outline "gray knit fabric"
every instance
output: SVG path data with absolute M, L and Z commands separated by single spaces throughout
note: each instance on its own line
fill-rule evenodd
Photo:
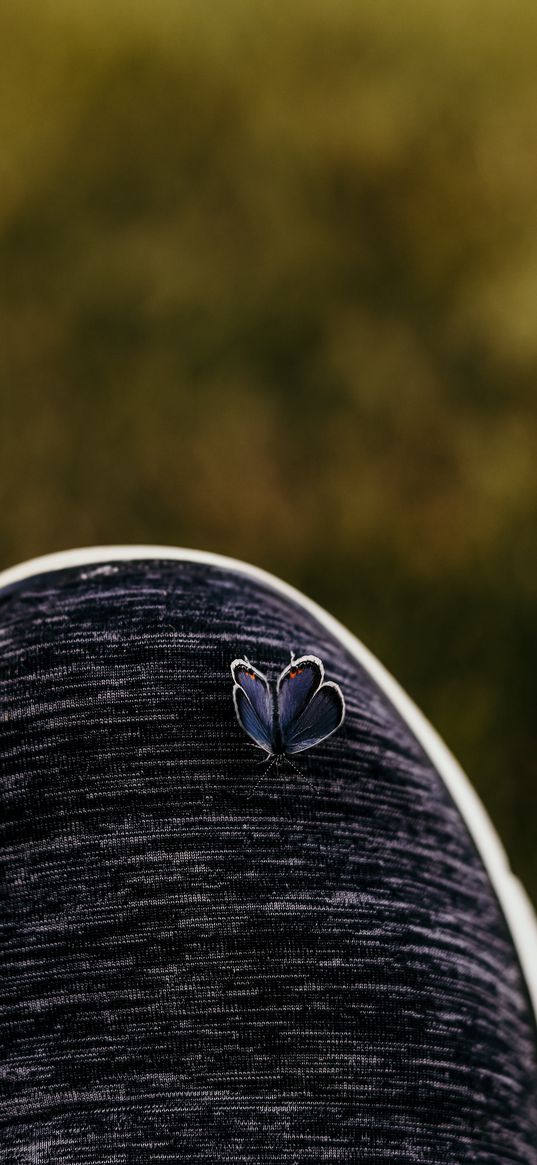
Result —
M 187 563 L 150 560 L 69 569 L 31 578 L 0 592 L 0 760 L 2 780 L 3 948 L 0 986 L 3 1048 L 1 1160 L 9 1165 L 89 1165 L 377 1163 L 396 1165 L 535 1165 L 537 1161 L 537 1075 L 534 1025 L 513 945 L 480 859 L 446 788 L 405 723 L 361 666 L 309 613 L 274 590 L 235 571 Z M 265 769 L 234 716 L 229 663 L 244 654 L 273 680 L 289 660 L 289 650 L 316 654 L 344 693 L 348 712 L 341 730 L 295 761 Z

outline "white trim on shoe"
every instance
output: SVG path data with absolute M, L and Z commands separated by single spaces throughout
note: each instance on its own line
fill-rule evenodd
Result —
M 32 559 L 0 573 L 0 588 L 46 572 L 113 561 L 149 559 L 195 562 L 243 574 L 269 587 L 303 607 L 340 641 L 368 672 L 391 701 L 423 747 L 443 780 L 459 810 L 484 864 L 510 929 L 537 1019 L 537 919 L 524 888 L 511 871 L 505 851 L 485 809 L 469 780 L 442 740 L 418 708 L 397 682 L 362 642 L 322 608 L 293 587 L 264 570 L 232 558 L 208 552 L 164 546 L 138 545 L 110 545 L 75 549 L 51 554 Z

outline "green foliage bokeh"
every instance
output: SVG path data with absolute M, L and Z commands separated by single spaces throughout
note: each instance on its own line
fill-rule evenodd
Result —
M 537 9 L 531 0 L 452 0 L 447 6 L 423 0 L 298 0 L 287 6 L 256 0 L 230 0 L 218 5 L 173 0 L 1 1 L 0 58 L 1 564 L 72 546 L 121 541 L 181 544 L 232 554 L 272 570 L 318 599 L 363 638 L 416 699 L 469 772 L 499 829 L 515 869 L 537 897 L 535 719 L 537 440 Z

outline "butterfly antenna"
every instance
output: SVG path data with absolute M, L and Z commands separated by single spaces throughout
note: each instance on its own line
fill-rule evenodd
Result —
M 276 758 L 274 757 L 269 761 L 267 756 L 263 756 L 259 761 L 253 763 L 258 764 L 272 764 L 273 762 Z
M 314 785 L 310 782 L 301 769 L 287 756 L 284 758 L 291 767 L 309 786 L 316 794 L 317 790 Z
M 246 799 L 249 800 L 252 796 L 263 779 L 266 774 L 277 759 L 274 755 L 268 762 L 266 768 L 263 772 L 258 780 L 251 790 Z

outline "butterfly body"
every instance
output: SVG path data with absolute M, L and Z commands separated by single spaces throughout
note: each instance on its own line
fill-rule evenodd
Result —
M 230 664 L 234 683 L 233 696 L 236 714 L 240 725 L 253 742 L 271 758 L 290 757 L 314 747 L 338 729 L 344 719 L 345 707 L 342 691 L 337 684 L 324 680 L 324 666 L 317 656 L 303 656 L 296 659 L 292 657 L 290 664 L 281 672 L 274 695 L 265 675 L 245 658 L 237 659 Z

